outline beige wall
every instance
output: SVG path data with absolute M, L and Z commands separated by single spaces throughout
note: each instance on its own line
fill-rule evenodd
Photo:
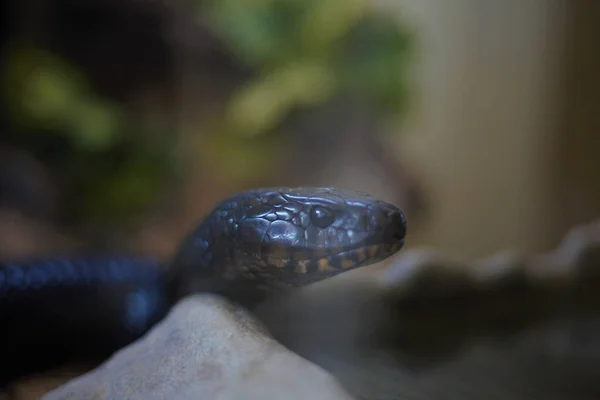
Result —
M 413 72 L 418 83 L 413 113 L 406 123 L 398 144 L 399 153 L 418 171 L 425 183 L 431 207 L 428 219 L 412 230 L 409 246 L 431 245 L 462 258 L 479 257 L 504 248 L 533 251 L 551 247 L 569 224 L 565 222 L 565 201 L 558 195 L 567 176 L 557 173 L 563 170 L 565 121 L 567 110 L 565 103 L 565 56 L 576 57 L 565 52 L 565 45 L 573 38 L 567 35 L 574 13 L 567 0 L 401 0 L 384 4 L 401 10 L 402 20 L 414 27 L 418 36 L 419 53 Z M 581 136 L 585 137 L 589 129 L 580 125 Z M 589 186 L 593 177 L 589 176 L 580 185 Z M 599 206 L 595 204 L 587 215 L 597 213 Z M 600 167 L 592 175 L 599 178 Z
M 564 89 L 561 95 L 564 107 L 564 119 L 561 126 L 561 135 L 559 144 L 560 154 L 554 173 L 557 177 L 554 195 L 559 199 L 562 218 L 560 228 L 565 229 L 570 225 L 600 217 L 600 5 L 600 1 L 578 0 L 571 0 L 571 17 L 568 27 L 568 38 L 567 55 L 565 59 L 565 76 Z

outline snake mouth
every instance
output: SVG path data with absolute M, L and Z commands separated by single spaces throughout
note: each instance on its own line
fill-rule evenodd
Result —
M 286 246 L 275 243 L 262 244 L 258 257 L 265 267 L 272 267 L 271 273 L 278 276 L 280 280 L 294 286 L 299 286 L 321 280 L 347 271 L 378 262 L 387 258 L 398 251 L 403 247 L 406 233 L 406 222 L 403 212 L 396 208 L 384 213 L 380 213 L 368 221 L 373 226 L 367 226 L 367 230 L 354 231 L 342 240 L 332 235 L 315 239 L 310 245 L 294 246 Z
M 293 270 L 294 276 L 296 274 L 295 285 L 302 285 L 314 282 L 354 269 L 375 263 L 387 258 L 401 249 L 404 243 L 404 240 L 398 240 L 392 243 L 382 243 L 371 245 L 367 245 L 343 251 L 335 254 L 331 254 L 320 258 L 294 261 L 292 265 L 288 264 L 286 269 Z

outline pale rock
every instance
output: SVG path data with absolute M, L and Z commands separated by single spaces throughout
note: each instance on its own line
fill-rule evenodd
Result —
M 182 300 L 165 319 L 140 340 L 118 352 L 98 368 L 47 394 L 43 400 L 58 400 L 77 399 L 102 400 L 217 399 L 222 400 L 233 399 L 300 399 L 315 398 L 348 400 L 352 399 L 328 373 L 288 350 L 273 339 L 262 326 L 246 311 L 216 297 L 208 295 L 196 295 Z

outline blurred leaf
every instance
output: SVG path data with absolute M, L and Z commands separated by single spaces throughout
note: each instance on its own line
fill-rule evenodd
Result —
M 365 100 L 386 119 L 391 115 L 402 112 L 408 95 L 405 71 L 412 38 L 388 15 L 372 13 L 370 0 L 211 0 L 203 2 L 203 10 L 232 51 L 243 62 L 256 69 L 258 76 L 233 96 L 227 115 L 230 132 L 252 136 L 271 131 L 281 124 L 293 109 L 299 106 L 316 107 L 326 101 L 338 91 L 348 92 Z
M 390 17 L 378 16 L 370 16 L 357 25 L 349 37 L 347 46 L 342 57 L 337 60 L 344 86 L 373 102 L 385 112 L 390 113 L 397 113 L 402 111 L 407 97 L 407 77 L 406 70 L 409 54 L 412 49 L 412 37 L 401 29 L 395 20 Z
M 332 94 L 335 89 L 337 82 L 335 75 L 330 69 L 328 64 L 324 62 L 306 62 L 302 63 L 295 63 L 284 68 L 280 72 L 280 79 L 279 84 L 290 92 L 295 102 L 304 106 L 314 106 L 327 100 Z
M 123 117 L 120 109 L 112 104 L 91 101 L 78 103 L 73 109 L 69 121 L 69 131 L 71 132 L 74 143 L 81 149 L 91 151 L 102 151 L 108 149 L 113 143 L 115 139 L 123 128 Z
M 9 114 L 17 127 L 16 132 L 26 138 L 19 138 L 20 143 L 38 155 L 60 178 L 57 182 L 65 193 L 65 219 L 78 225 L 100 220 L 115 221 L 124 224 L 140 215 L 157 200 L 173 171 L 174 137 L 165 134 L 165 128 L 157 129 L 156 123 L 150 128 L 125 110 L 121 105 L 98 95 L 84 75 L 76 68 L 52 53 L 24 44 L 14 43 L 8 54 L 3 77 L 3 90 Z
M 306 49 L 318 49 L 325 52 L 335 45 L 337 40 L 342 40 L 349 30 L 359 21 L 363 18 L 368 9 L 370 2 L 366 0 L 320 0 L 310 2 L 312 5 L 304 15 L 298 16 L 301 18 L 300 25 L 301 48 Z
M 253 135 L 263 132 L 278 122 L 285 116 L 288 109 L 291 105 L 290 93 L 278 89 L 272 76 L 268 76 L 260 80 L 254 80 L 238 90 L 230 102 L 227 112 L 227 121 L 231 132 L 236 134 Z
M 27 46 L 13 48 L 8 58 L 5 79 L 5 94 L 9 99 L 8 103 L 12 105 L 12 116 L 20 126 L 69 137 L 75 146 L 90 151 L 99 151 L 109 148 L 118 138 L 122 123 L 123 116 L 119 107 L 95 95 L 89 83 L 79 71 L 58 57 L 46 51 Z
M 121 156 L 113 153 L 103 155 L 99 154 L 93 158 L 94 164 L 83 173 L 86 179 L 79 180 L 82 185 L 77 188 L 81 193 L 80 203 L 73 213 L 78 213 L 79 217 L 87 221 L 101 220 L 112 221 L 118 221 L 122 225 L 133 221 L 156 202 L 171 174 L 174 154 L 173 145 L 161 140 L 137 140 L 134 152 L 127 152 Z
M 276 151 L 278 144 L 282 137 L 277 135 L 264 135 L 259 138 L 246 139 L 237 137 L 226 133 L 206 137 L 202 150 L 203 158 L 208 165 L 219 165 L 214 174 L 223 174 L 223 178 L 232 184 L 240 184 L 257 179 L 270 173 L 274 162 L 281 156 L 280 152 Z
M 262 77 L 262 79 L 252 81 L 236 93 L 230 103 L 227 115 L 230 132 L 247 136 L 251 136 L 271 130 L 284 119 L 292 108 L 299 105 L 306 106 L 311 106 L 323 101 L 332 94 L 336 85 L 335 76 L 328 70 L 326 65 L 315 63 L 296 63 L 285 66 Z
M 72 111 L 71 107 L 76 104 L 85 88 L 85 83 L 81 75 L 67 64 L 48 52 L 27 46 L 14 47 L 8 52 L 5 69 L 3 93 L 8 100 L 13 117 L 22 125 L 42 129 L 53 128 L 60 129 L 65 127 L 67 118 Z
M 255 67 L 260 67 L 266 65 L 276 64 L 276 60 L 281 59 L 281 54 L 286 52 L 287 45 L 292 41 L 292 37 L 296 30 L 295 25 L 296 15 L 302 11 L 303 2 L 291 0 L 283 2 L 279 0 L 261 1 L 227 0 L 210 1 L 208 7 L 202 12 L 207 12 L 222 37 L 229 45 L 235 54 L 244 62 Z

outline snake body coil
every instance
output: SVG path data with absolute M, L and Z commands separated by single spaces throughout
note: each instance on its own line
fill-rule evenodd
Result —
M 220 203 L 185 240 L 168 268 L 162 268 L 159 262 L 152 260 L 105 257 L 36 260 L 28 262 L 0 264 L 0 337 L 2 348 L 0 352 L 0 384 L 5 384 L 17 377 L 48 368 L 68 360 L 100 360 L 138 338 L 165 315 L 172 306 L 185 295 L 195 292 L 210 292 L 222 295 L 245 306 L 252 306 L 269 294 L 310 283 L 387 258 L 402 247 L 406 231 L 406 221 L 403 213 L 396 207 L 363 194 L 326 188 L 276 188 L 249 191 L 232 197 Z

